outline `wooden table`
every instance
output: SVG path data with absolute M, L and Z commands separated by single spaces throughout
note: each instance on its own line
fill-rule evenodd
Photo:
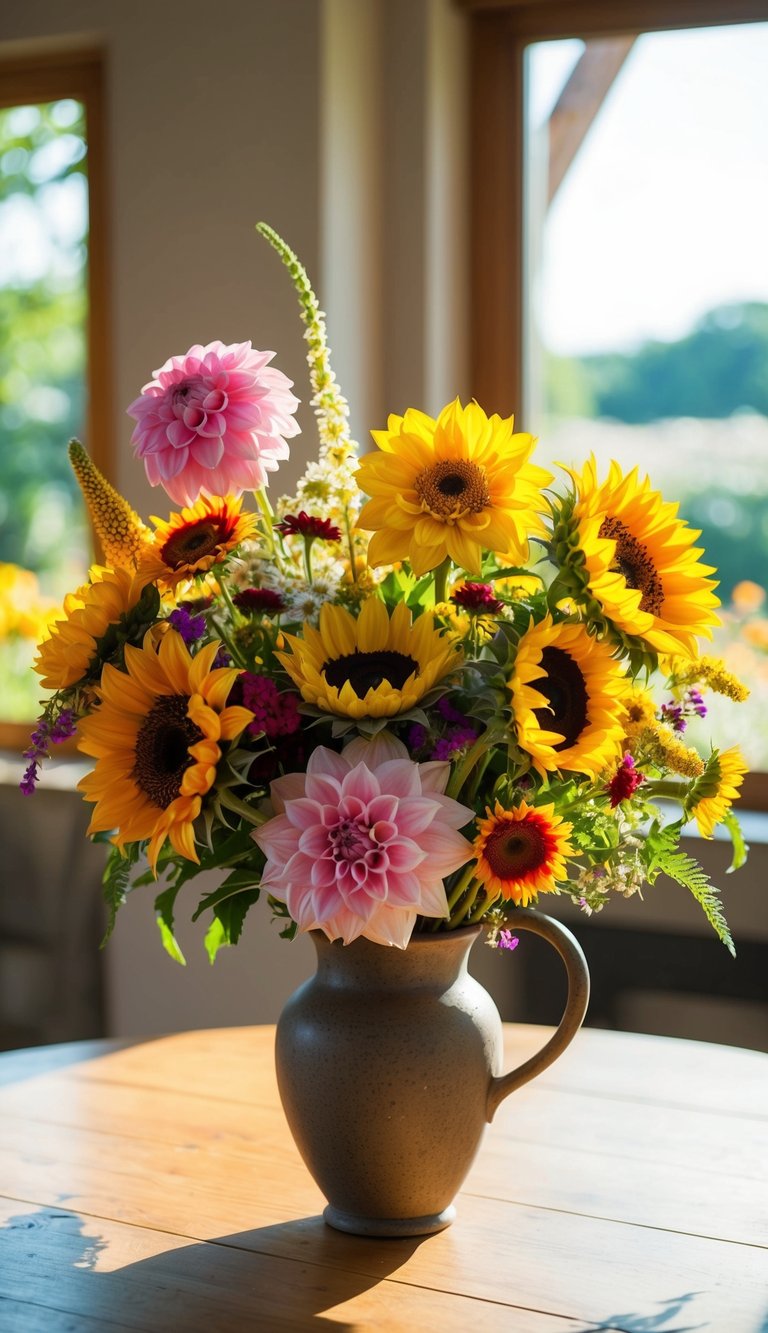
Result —
M 294 1329 L 511 1331 L 515 1333 L 584 1333 L 592 1329 L 663 1333 L 708 1329 L 723 1333 L 755 1333 L 768 1327 L 766 1128 L 768 1117 L 768 1057 L 739 1049 L 585 1029 L 559 1063 L 502 1105 L 459 1199 L 457 1222 L 441 1235 L 412 1241 L 360 1239 L 332 1231 L 318 1217 L 324 1203 L 293 1146 L 279 1108 L 272 1063 L 273 1028 L 241 1028 L 197 1032 L 133 1042 L 88 1042 L 4 1054 L 0 1060 L 0 1323 L 3 1333 L 83 1333 L 119 1329 L 186 1333 Z M 543 1041 L 544 1028 L 507 1028 L 509 1064 L 525 1059 Z

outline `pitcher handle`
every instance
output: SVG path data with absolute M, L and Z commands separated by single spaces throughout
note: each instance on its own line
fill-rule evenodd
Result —
M 530 909 L 517 909 L 510 924 L 513 929 L 527 930 L 540 936 L 554 946 L 564 962 L 568 977 L 568 994 L 565 1009 L 557 1030 L 541 1050 L 510 1073 L 491 1078 L 487 1101 L 487 1119 L 490 1123 L 503 1099 L 536 1076 L 556 1060 L 565 1050 L 577 1033 L 583 1021 L 589 1000 L 590 980 L 586 960 L 578 942 L 570 931 L 557 920 Z

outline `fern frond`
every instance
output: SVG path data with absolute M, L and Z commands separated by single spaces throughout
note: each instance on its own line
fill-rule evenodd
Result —
M 674 851 L 660 849 L 656 855 L 655 861 L 656 867 L 675 881 L 689 890 L 701 907 L 714 931 L 735 958 L 735 947 L 721 905 L 717 888 L 711 884 L 709 877 L 697 861 L 680 850 Z

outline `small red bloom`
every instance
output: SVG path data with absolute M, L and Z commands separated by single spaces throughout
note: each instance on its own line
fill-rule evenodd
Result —
M 234 595 L 233 602 L 239 609 L 249 614 L 278 614 L 284 610 L 287 604 L 282 595 L 275 590 L 267 588 L 246 588 Z
M 288 515 L 280 522 L 274 525 L 276 531 L 284 535 L 297 535 L 331 541 L 338 541 L 342 538 L 340 528 L 327 519 L 323 519 L 312 516 L 302 510 L 296 515 Z
M 493 586 L 481 583 L 465 582 L 462 586 L 454 590 L 451 595 L 450 600 L 467 611 L 493 615 L 499 614 L 503 608 L 504 602 L 494 596 Z
M 615 808 L 620 802 L 631 797 L 640 784 L 645 780 L 644 775 L 637 770 L 632 755 L 627 752 L 606 790 L 610 797 L 611 808 Z

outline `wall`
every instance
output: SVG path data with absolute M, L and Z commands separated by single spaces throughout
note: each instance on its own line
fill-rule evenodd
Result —
M 303 435 L 292 444 L 292 461 L 281 468 L 279 489 L 286 492 L 315 450 L 301 331 L 291 286 L 275 254 L 252 231 L 257 219 L 269 220 L 300 255 L 322 296 L 338 378 L 351 404 L 353 432 L 364 444 L 368 429 L 411 404 L 434 411 L 465 386 L 465 272 L 463 260 L 465 21 L 448 0 L 219 0 L 215 6 L 196 0 L 28 0 L 0 8 L 0 57 L 97 45 L 106 57 L 114 391 L 115 482 L 142 514 L 166 511 L 165 497 L 149 488 L 131 455 L 125 407 L 164 359 L 199 341 L 252 339 L 257 347 L 275 349 L 278 366 L 296 381 Z M 308 941 L 279 945 L 257 906 L 239 949 L 226 951 L 212 970 L 202 950 L 202 932 L 180 929 L 190 965 L 180 969 L 163 956 L 145 890 L 130 899 L 105 957 L 110 1030 L 118 1034 L 272 1019 L 311 963 Z M 23 808 L 31 839 L 42 835 L 28 802 Z

